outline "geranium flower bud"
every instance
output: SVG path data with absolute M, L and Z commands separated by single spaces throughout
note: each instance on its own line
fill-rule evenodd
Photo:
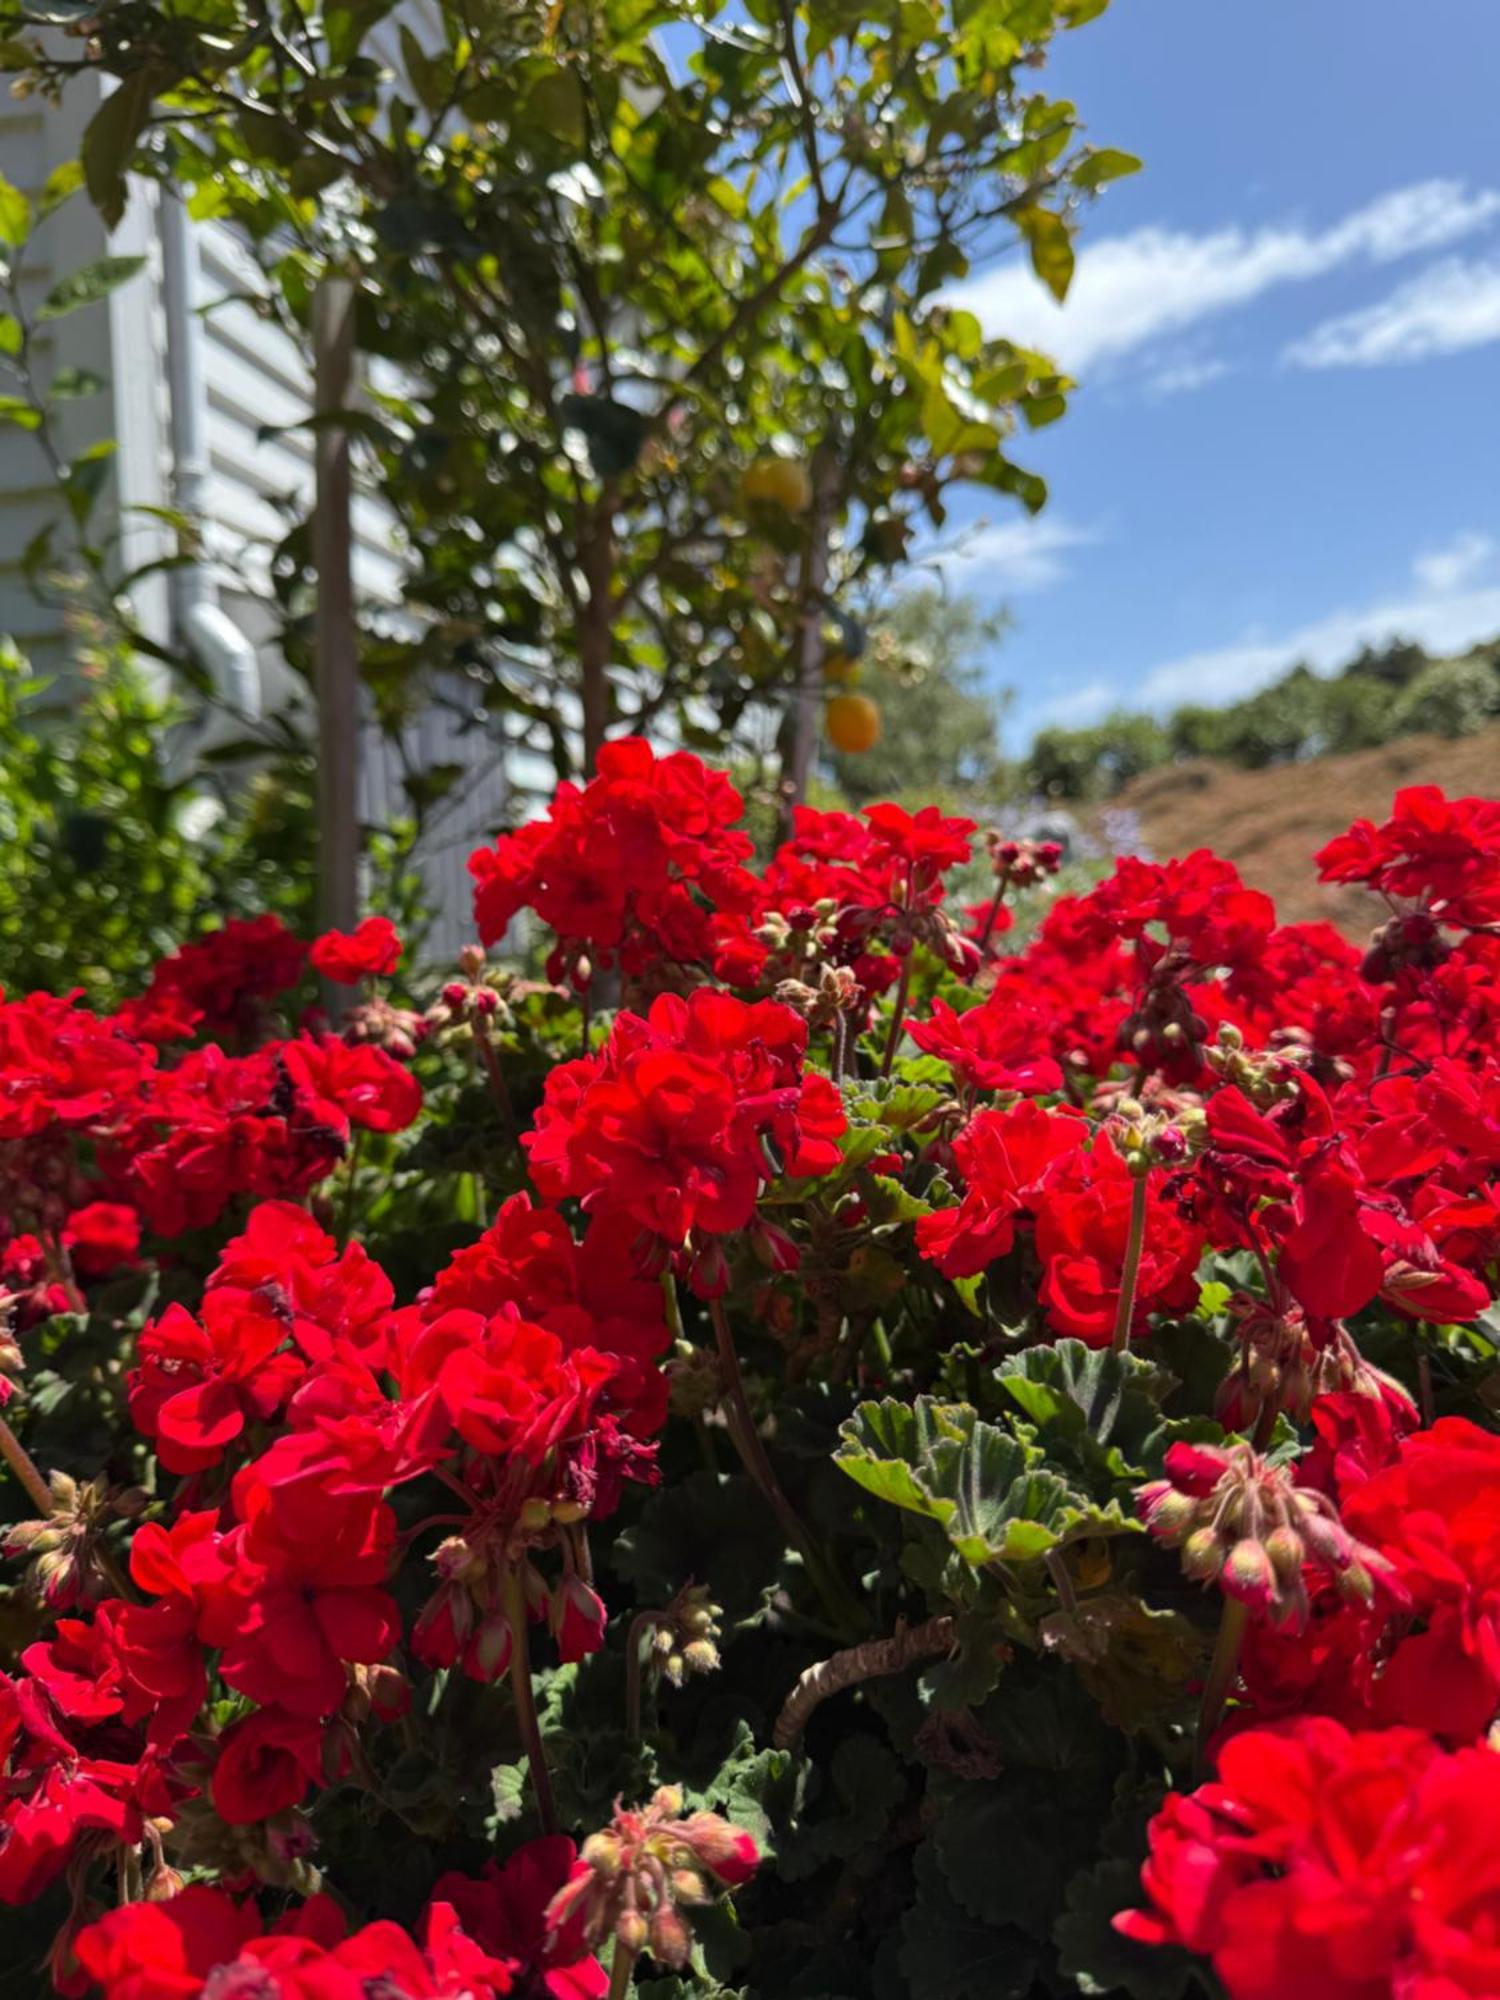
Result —
M 1142 1514 L 1154 1536 L 1170 1545 L 1179 1540 L 1190 1530 L 1198 1515 L 1197 1504 L 1187 1495 L 1179 1492 L 1167 1481 L 1157 1481 L 1139 1490 L 1138 1498 Z
M 680 1909 L 699 1906 L 710 1896 L 712 1883 L 729 1888 L 745 1881 L 758 1865 L 759 1855 L 750 1836 L 713 1813 L 700 1812 L 681 1818 L 683 1795 L 678 1787 L 661 1787 L 646 1807 L 632 1810 L 617 1805 L 611 1827 L 591 1835 L 582 1846 L 579 1872 L 554 1896 L 545 1916 L 549 1935 L 596 1948 L 612 1936 L 629 1950 L 639 1950 L 648 1939 L 652 1954 L 675 1967 L 687 1963 L 692 1937 Z
M 1174 1445 L 1165 1456 L 1169 1480 L 1151 1482 L 1138 1489 L 1136 1501 L 1149 1530 L 1160 1539 L 1176 1544 L 1186 1514 L 1184 1499 L 1198 1523 L 1179 1543 L 1185 1574 L 1205 1583 L 1216 1579 L 1227 1593 L 1277 1624 L 1300 1628 L 1309 1608 L 1303 1568 L 1314 1567 L 1335 1583 L 1357 1560 L 1366 1576 L 1382 1581 L 1381 1571 L 1392 1568 L 1379 1554 L 1354 1540 L 1323 1493 L 1294 1485 L 1289 1468 L 1274 1465 L 1244 1442 L 1222 1447 Z M 1164 1488 L 1175 1489 L 1180 1498 L 1171 1506 Z
M 1216 1530 L 1206 1526 L 1195 1530 L 1182 1544 L 1182 1566 L 1186 1575 L 1197 1580 L 1205 1580 L 1218 1575 L 1223 1562 L 1224 1546 Z
M 623 1865 L 621 1841 L 613 1833 L 601 1832 L 588 1837 L 581 1850 L 581 1859 L 597 1872 L 607 1875 L 618 1875 Z
M 751 1246 L 758 1260 L 768 1269 L 780 1274 L 788 1273 L 798 1268 L 801 1258 L 796 1244 L 785 1230 L 758 1218 L 750 1232 Z
M 499 1680 L 509 1669 L 515 1637 L 509 1618 L 503 1610 L 495 1609 L 487 1613 L 480 1622 L 465 1648 L 463 1656 L 463 1670 L 471 1678 L 486 1685 Z
M 1265 1549 L 1278 1579 L 1281 1583 L 1290 1583 L 1300 1576 L 1306 1556 L 1306 1549 L 1301 1536 L 1290 1526 L 1281 1526 L 1272 1531 L 1266 1538 Z
M 680 1970 L 686 1965 L 691 1949 L 691 1934 L 686 1923 L 671 1904 L 663 1903 L 652 1914 L 649 1929 L 650 1949 L 653 1957 L 675 1970 Z
M 560 1657 L 565 1664 L 575 1662 L 598 1650 L 602 1644 L 608 1613 L 601 1597 L 574 1573 L 566 1577 L 552 1593 L 549 1611 L 549 1626 L 558 1645 Z
M 1221 1579 L 1224 1589 L 1229 1595 L 1258 1609 L 1269 1610 L 1275 1602 L 1278 1594 L 1278 1575 L 1266 1550 L 1259 1542 L 1243 1538 L 1234 1545 L 1222 1566 Z

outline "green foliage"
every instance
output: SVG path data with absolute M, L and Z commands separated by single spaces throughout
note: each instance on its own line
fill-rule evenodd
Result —
M 433 669 L 459 667 L 490 730 L 569 767 L 610 729 L 673 723 L 689 745 L 733 733 L 750 710 L 786 700 L 810 620 L 899 571 L 923 526 L 943 523 L 950 488 L 967 482 L 1038 508 L 1046 489 L 1013 455 L 1014 434 L 1058 418 L 1070 386 L 1051 364 L 944 304 L 944 290 L 1011 228 L 1056 296 L 1068 288 L 1077 205 L 1138 164 L 1122 151 L 1086 147 L 1075 106 L 1040 93 L 1035 74 L 1057 36 L 1102 11 L 1102 0 L 1044 0 L 1023 7 L 827 5 L 618 0 L 544 8 L 509 0 L 479 15 L 450 2 L 399 30 L 400 64 L 391 78 L 371 40 L 388 7 L 344 5 L 312 17 L 293 0 L 224 0 L 195 17 L 158 0 L 109 0 L 90 16 L 90 72 L 116 78 L 82 141 L 82 182 L 107 222 L 118 220 L 130 171 L 170 177 L 259 257 L 281 325 L 306 345 L 316 284 L 331 269 L 355 276 L 360 348 L 392 366 L 357 429 L 368 468 L 415 557 L 406 599 L 425 617 L 402 635 L 366 633 L 361 662 L 381 719 L 393 729 L 425 702 Z M 72 67 L 28 32 L 29 0 L 9 0 L 3 61 L 47 86 L 69 87 Z M 276 565 L 290 656 L 301 663 L 310 580 L 301 526 Z M 745 478 L 771 454 L 793 462 L 794 497 L 758 496 Z
M 981 659 L 1003 633 L 1003 620 L 985 613 L 971 598 L 951 596 L 933 587 L 900 593 L 876 626 L 859 661 L 857 688 L 876 702 L 882 717 L 882 736 L 873 749 L 854 757 L 831 752 L 830 763 L 839 790 L 852 801 L 907 798 L 957 811 L 994 792 L 1001 767 L 998 727 L 1003 703 L 983 684 Z
M 1151 718 L 1118 713 L 1095 726 L 1083 729 L 1052 728 L 1038 732 L 1022 771 L 1028 788 L 1047 797 L 1084 800 L 1108 796 L 1137 776 L 1167 760 L 1168 738 L 1161 725 Z
M 837 1462 L 864 1490 L 900 1509 L 937 1522 L 962 1560 L 974 1567 L 1036 1560 L 1069 1539 L 1130 1531 L 1135 1525 L 1114 1502 L 1100 1509 L 1049 1468 L 1045 1451 L 980 1419 L 972 1408 L 920 1397 L 911 1405 L 893 1400 L 862 1405 L 844 1427 Z
M 1021 768 L 1022 783 L 1031 791 L 1062 799 L 1089 801 L 1110 797 L 1134 777 L 1175 759 L 1204 757 L 1251 769 L 1373 747 L 1420 731 L 1455 736 L 1474 733 L 1500 714 L 1500 673 L 1493 646 L 1454 660 L 1431 660 L 1420 647 L 1398 640 L 1381 649 L 1363 648 L 1336 676 L 1322 676 L 1299 664 L 1269 687 L 1220 708 L 1188 703 L 1161 720 L 1122 712 L 1088 728 L 1040 731 Z
M 1480 652 L 1466 657 L 1432 662 L 1408 683 L 1392 705 L 1393 734 L 1429 732 L 1452 738 L 1475 734 L 1500 714 L 1500 670 L 1489 656 Z
M 272 907 L 305 930 L 311 914 L 309 805 L 268 774 L 224 803 L 205 792 L 201 778 L 173 777 L 163 756 L 164 739 L 180 717 L 172 704 L 149 692 L 136 672 L 119 660 L 84 661 L 78 688 L 70 697 L 34 678 L 13 647 L 0 648 L 0 836 L 7 862 L 0 874 L 0 982 L 10 991 L 84 989 L 101 1001 L 141 988 L 155 960 L 215 920 Z

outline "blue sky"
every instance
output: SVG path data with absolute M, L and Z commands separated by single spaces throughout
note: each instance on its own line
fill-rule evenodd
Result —
M 960 293 L 988 328 L 1054 351 L 1081 383 L 1067 418 L 1018 444 L 1018 455 L 1048 478 L 1052 500 L 1034 523 L 986 495 L 954 510 L 969 536 L 946 565 L 952 583 L 1009 608 L 1016 621 L 988 665 L 995 686 L 1016 691 L 1006 730 L 1013 747 L 1046 722 L 1089 723 L 1115 705 L 1169 707 L 1181 699 L 1228 700 L 1266 682 L 1298 656 L 1331 670 L 1367 639 L 1398 631 L 1445 651 L 1500 632 L 1500 146 L 1493 109 L 1500 66 L 1499 0 L 1117 0 L 1106 17 L 1065 39 L 1046 85 L 1076 99 L 1094 141 L 1135 151 L 1146 165 L 1085 213 L 1074 292 L 1059 312 L 1015 260 L 977 268 Z

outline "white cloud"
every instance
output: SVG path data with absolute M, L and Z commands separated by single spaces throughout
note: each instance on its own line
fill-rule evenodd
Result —
M 982 593 L 1041 591 L 1060 581 L 1067 572 L 1066 553 L 1101 540 L 1099 531 L 1070 522 L 1060 515 L 1047 515 L 981 524 L 933 560 L 954 586 Z
M 1324 673 L 1337 669 L 1365 644 L 1377 646 L 1396 637 L 1412 639 L 1438 655 L 1457 653 L 1500 633 L 1500 587 L 1488 587 L 1441 596 L 1418 596 L 1357 610 L 1339 610 L 1274 639 L 1253 638 L 1236 645 L 1199 652 L 1164 662 L 1147 673 L 1137 693 L 1144 705 L 1161 710 L 1186 702 L 1216 705 L 1241 698 L 1272 682 L 1299 660 Z
M 1474 262 L 1451 258 L 1435 264 L 1370 307 L 1324 321 L 1286 350 L 1284 360 L 1302 368 L 1364 367 L 1414 362 L 1500 341 L 1500 261 Z
M 975 313 L 988 332 L 1042 348 L 1075 370 L 1128 353 L 1146 342 L 1251 300 L 1275 286 L 1312 279 L 1350 262 L 1383 263 L 1458 240 L 1488 225 L 1500 212 L 1500 191 L 1468 189 L 1458 181 L 1434 179 L 1389 192 L 1322 232 L 1289 223 L 1251 231 L 1231 225 L 1200 236 L 1155 225 L 1083 249 L 1068 298 L 1061 307 L 1020 260 L 1007 262 L 954 288 L 951 302 Z
M 1149 376 L 1143 385 L 1145 393 L 1154 400 L 1196 391 L 1230 372 L 1228 363 L 1220 359 L 1209 358 L 1199 359 L 1185 358 L 1164 363 Z
M 1449 594 L 1471 584 L 1489 564 L 1496 552 L 1496 542 L 1491 535 L 1470 529 L 1459 534 L 1445 547 L 1421 554 L 1413 563 L 1413 575 L 1424 589 L 1442 594 Z
M 1028 730 L 1054 726 L 1069 728 L 1086 727 L 1122 705 L 1120 687 L 1106 681 L 1096 680 L 1057 695 L 1037 708 L 1028 719 Z

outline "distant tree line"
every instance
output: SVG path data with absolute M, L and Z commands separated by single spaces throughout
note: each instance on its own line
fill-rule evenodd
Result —
M 1452 737 L 1473 734 L 1500 716 L 1500 638 L 1457 658 L 1434 658 L 1414 642 L 1396 639 L 1379 648 L 1366 646 L 1335 675 L 1325 676 L 1300 663 L 1269 687 L 1225 707 L 1185 704 L 1163 719 L 1122 710 L 1089 727 L 1040 731 L 1021 765 L 1022 789 L 1051 798 L 1093 802 L 1113 795 L 1134 778 L 1158 766 L 1191 758 L 1212 758 L 1249 770 L 1376 746 L 1402 736 L 1426 732 Z

